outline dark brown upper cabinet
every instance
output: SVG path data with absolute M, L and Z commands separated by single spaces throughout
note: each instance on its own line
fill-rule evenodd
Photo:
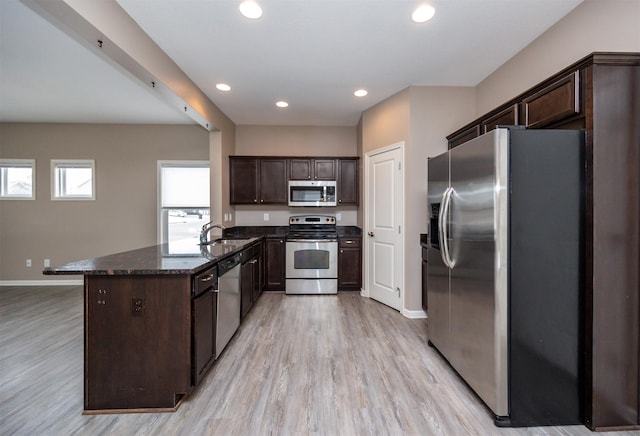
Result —
M 283 158 L 270 158 L 242 157 L 232 156 L 230 160 L 230 204 L 287 204 L 287 160 Z
M 524 113 L 524 125 L 529 128 L 540 128 L 580 113 L 579 71 L 575 71 L 523 100 L 522 104 Z
M 481 122 L 482 126 L 482 133 L 486 133 L 496 128 L 496 126 L 513 125 L 519 125 L 519 118 L 518 114 L 519 110 L 519 105 L 516 103 L 503 109 L 488 117 Z
M 336 180 L 336 159 L 321 158 L 319 159 L 312 158 L 289 158 L 290 180 Z
M 359 201 L 359 158 L 353 158 L 349 159 L 341 158 L 337 160 L 338 167 L 337 190 L 337 201 L 338 205 L 358 205 Z

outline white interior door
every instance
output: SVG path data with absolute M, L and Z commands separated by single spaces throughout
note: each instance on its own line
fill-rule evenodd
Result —
M 368 265 L 367 280 L 369 292 L 369 296 L 397 310 L 401 310 L 403 290 L 403 249 L 402 226 L 404 206 L 404 195 L 402 171 L 403 167 L 403 144 L 399 144 L 383 151 L 370 156 L 368 167 L 367 221 L 366 229 Z

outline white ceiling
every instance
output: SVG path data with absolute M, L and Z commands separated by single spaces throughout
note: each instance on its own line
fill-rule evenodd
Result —
M 424 24 L 414 24 L 409 17 L 419 1 L 391 0 L 261 0 L 264 14 L 260 20 L 248 20 L 238 13 L 239 0 L 116 0 L 139 25 L 236 124 L 353 126 L 358 122 L 361 112 L 410 85 L 445 86 L 475 86 L 496 69 L 579 4 L 583 0 L 430 0 L 437 10 L 434 19 Z M 193 123 L 190 118 L 153 95 L 132 76 L 99 57 L 16 0 L 0 0 L 0 121 Z M 215 89 L 216 82 L 225 82 L 232 86 L 232 92 L 223 93 Z M 353 90 L 365 87 L 370 93 L 364 98 L 353 97 Z M 274 105 L 281 98 L 291 105 L 283 110 Z

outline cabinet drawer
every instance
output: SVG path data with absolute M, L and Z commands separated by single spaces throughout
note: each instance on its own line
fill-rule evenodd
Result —
M 360 238 L 340 238 L 339 241 L 339 248 L 351 248 L 360 247 L 361 243 L 361 242 Z
M 525 126 L 529 128 L 539 128 L 563 119 L 580 113 L 579 70 L 552 84 L 531 96 L 523 100 Z
M 194 276 L 193 283 L 193 295 L 198 295 L 203 291 L 213 286 L 217 286 L 217 265 Z

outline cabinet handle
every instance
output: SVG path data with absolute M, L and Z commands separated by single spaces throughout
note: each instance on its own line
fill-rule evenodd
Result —
M 209 274 L 209 276 L 200 279 L 201 282 L 208 282 L 214 279 L 214 274 Z
M 262 203 L 265 201 L 262 199 L 259 201 Z
M 344 253 L 344 249 L 343 251 L 341 248 L 340 253 Z
M 348 244 L 352 244 L 356 242 L 352 240 L 351 240 L 345 240 L 344 243 Z
M 255 202 L 253 203 L 257 203 L 257 199 L 252 200 Z
M 340 200 L 338 200 L 339 203 L 343 203 L 342 202 L 341 198 Z

